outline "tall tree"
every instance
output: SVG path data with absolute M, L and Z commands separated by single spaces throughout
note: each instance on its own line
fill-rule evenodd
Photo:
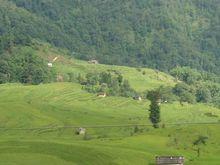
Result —
M 148 91 L 147 97 L 151 102 L 149 112 L 150 110 L 150 113 L 149 118 L 152 123 L 154 128 L 159 128 L 159 122 L 161 121 L 160 116 L 160 107 L 161 95 L 159 90 L 154 90 L 149 92 Z

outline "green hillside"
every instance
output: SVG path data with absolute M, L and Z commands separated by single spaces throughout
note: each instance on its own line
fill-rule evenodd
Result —
M 68 74 L 72 73 L 75 77 L 79 74 L 86 75 L 86 74 L 91 72 L 93 73 L 97 72 L 101 72 L 111 70 L 119 71 L 124 77 L 124 78 L 128 79 L 132 87 L 136 90 L 140 92 L 156 88 L 162 85 L 167 86 L 173 86 L 176 84 L 175 79 L 171 76 L 162 72 L 155 70 L 147 68 L 134 68 L 122 66 L 97 64 L 99 65 L 97 65 L 91 64 L 87 61 L 78 60 L 74 58 L 69 57 L 67 52 L 66 51 L 57 49 L 51 46 L 46 44 L 40 45 L 40 47 L 37 43 L 33 48 L 38 56 L 40 56 L 46 60 L 47 61 L 49 61 L 54 58 L 57 57 L 59 58 L 53 63 L 53 68 L 56 72 L 64 77 L 64 81 L 68 81 L 69 80 L 69 76 Z
M 133 68 L 129 67 L 98 64 L 90 64 L 86 61 L 77 60 L 68 56 L 68 51 L 56 49 L 48 44 L 36 43 L 28 47 L 14 47 L 12 50 L 12 56 L 19 57 L 29 52 L 44 59 L 43 63 L 47 68 L 47 63 L 56 57 L 58 57 L 49 70 L 56 72 L 56 74 L 63 77 L 62 81 L 67 82 L 47 83 L 42 83 L 38 85 L 19 84 L 13 83 L 0 85 L 0 164 L 14 164 L 18 165 L 41 164 L 45 165 L 56 164 L 72 165 L 73 164 L 137 164 L 154 164 L 154 158 L 158 155 L 183 155 L 186 159 L 186 164 L 211 164 L 216 165 L 219 161 L 219 131 L 220 110 L 206 104 L 192 104 L 175 102 L 171 103 L 165 103 L 161 105 L 161 128 L 154 130 L 148 118 L 149 114 L 148 110 L 150 102 L 146 99 L 140 101 L 130 98 L 111 96 L 104 98 L 98 97 L 96 93 L 88 93 L 75 79 L 78 74 L 85 75 L 91 72 L 93 73 L 111 70 L 120 71 L 125 78 L 130 82 L 132 88 L 140 92 L 155 89 L 162 85 L 174 87 L 177 82 L 173 77 L 159 71 L 145 68 Z M 197 158 L 197 147 L 192 144 L 200 136 L 208 137 L 207 144 L 201 146 L 201 155 Z M 78 127 L 86 127 L 86 135 L 78 135 L 75 133 Z M 70 81 L 71 73 L 73 73 L 73 79 Z
M 188 66 L 202 70 L 218 74 L 220 73 L 219 44 L 220 46 L 219 31 L 219 9 L 220 5 L 219 0 L 163 0 L 130 0 L 126 1 L 116 0 L 110 0 L 106 1 L 98 0 L 89 1 L 69 0 L 62 1 L 58 0 L 41 0 L 37 1 L 25 0 L 1 0 L 0 11 L 0 51 L 8 50 L 11 46 L 19 44 L 28 45 L 32 39 L 39 39 L 50 43 L 56 46 L 69 49 L 75 57 L 88 60 L 92 58 L 96 58 L 102 63 L 119 65 L 140 66 L 145 66 L 165 71 L 168 71 L 177 66 Z
M 184 156 L 186 165 L 218 165 L 220 161 L 220 64 L 220 0 L 86 0 L 0 0 L 0 165 L 140 165 L 155 165 L 155 156 Z
M 149 103 L 147 100 L 139 101 L 128 98 L 112 97 L 100 98 L 95 95 L 84 92 L 78 84 L 70 83 L 56 83 L 34 86 L 26 86 L 19 84 L 6 84 L 0 86 L 0 112 L 1 116 L 0 121 L 0 140 L 1 146 L 0 153 L 1 163 L 6 164 L 77 164 L 133 164 L 138 161 L 141 164 L 154 163 L 154 156 L 161 154 L 165 154 L 185 155 L 187 164 L 200 164 L 209 162 L 214 165 L 220 161 L 218 156 L 220 151 L 219 148 L 219 125 L 211 124 L 201 125 L 197 124 L 189 125 L 169 125 L 169 123 L 200 122 L 198 123 L 214 122 L 218 122 L 220 118 L 220 110 L 201 104 L 191 105 L 187 104 L 182 107 L 179 103 L 167 104 L 162 105 L 162 121 L 167 127 L 156 130 L 152 128 L 148 119 L 148 107 Z M 202 151 L 200 159 L 196 157 L 196 149 L 191 143 L 200 135 L 209 137 L 207 145 L 202 147 Z M 62 128 L 62 126 L 71 126 L 85 127 L 90 126 L 87 130 L 86 136 L 75 134 L 76 128 Z M 93 128 L 92 126 L 104 126 L 107 125 L 112 125 L 112 127 L 103 127 Z M 149 124 L 149 126 L 134 126 L 138 124 Z M 131 127 L 122 127 L 130 123 Z

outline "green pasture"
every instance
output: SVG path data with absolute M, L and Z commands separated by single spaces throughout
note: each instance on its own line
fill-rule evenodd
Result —
M 149 113 L 148 109 L 150 102 L 147 100 L 138 101 L 131 98 L 113 97 L 99 98 L 96 94 L 92 94 L 85 91 L 80 84 L 74 82 L 63 82 L 61 83 L 42 84 L 38 85 L 6 84 L 0 85 L 0 165 L 108 165 L 138 165 L 155 164 L 155 156 L 160 155 L 180 155 L 185 157 L 185 161 L 187 165 L 218 165 L 220 161 L 220 127 L 219 123 L 220 119 L 220 110 L 211 106 L 202 104 L 181 104 L 177 102 L 170 104 L 161 104 L 161 128 L 157 129 L 153 129 L 148 118 Z M 53 63 L 53 67 L 59 75 L 63 76 L 64 80 L 68 81 L 68 74 L 71 73 L 76 77 L 79 73 L 83 75 L 89 72 L 100 72 L 110 70 L 115 70 L 121 72 L 126 79 L 128 79 L 132 87 L 140 92 L 156 88 L 161 85 L 170 86 L 174 86 L 176 82 L 174 78 L 164 73 L 155 70 L 144 68 L 135 68 L 120 66 L 101 65 L 103 64 L 94 65 L 87 62 L 74 59 L 67 56 L 65 51 L 52 48 L 48 45 L 41 45 L 43 46 L 33 48 L 38 54 L 49 61 L 55 57 L 59 57 L 57 61 Z M 200 136 L 208 136 L 207 145 L 201 145 L 201 155 L 197 158 L 197 147 L 192 144 Z M 86 135 L 77 135 L 76 131 L 78 127 L 86 127 Z M 205 124 L 207 123 L 218 123 L 216 124 Z
M 98 98 L 95 94 L 91 94 L 81 89 L 80 84 L 70 83 L 53 83 L 51 84 L 43 84 L 35 86 L 27 86 L 19 84 L 8 84 L 0 85 L 0 164 L 7 165 L 52 164 L 62 164 L 66 165 L 73 164 L 132 164 L 154 164 L 154 157 L 157 155 L 183 155 L 186 159 L 186 164 L 206 164 L 217 165 L 220 161 L 220 135 L 219 131 L 220 125 L 216 124 L 193 124 L 189 125 L 181 123 L 196 123 L 219 122 L 220 118 L 220 110 L 203 104 L 197 104 L 193 105 L 187 104 L 181 105 L 177 102 L 172 104 L 161 104 L 161 111 L 162 119 L 161 124 L 165 127 L 156 130 L 152 128 L 148 119 L 148 108 L 149 104 L 148 100 L 138 101 L 130 98 L 114 97 Z M 201 156 L 197 158 L 196 148 L 193 143 L 200 135 L 208 137 L 207 145 L 201 145 Z M 75 135 L 75 128 L 62 128 L 62 126 L 94 126 L 86 129 L 86 135 Z M 95 126 L 109 126 L 109 124 L 116 127 L 100 127 L 96 128 Z M 139 124 L 146 124 L 146 126 L 135 126 Z M 169 123 L 180 123 L 175 125 L 169 125 Z M 119 126 L 129 124 L 131 125 L 127 127 Z

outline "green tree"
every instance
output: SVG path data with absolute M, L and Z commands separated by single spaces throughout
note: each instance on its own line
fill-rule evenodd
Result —
M 188 85 L 184 83 L 177 83 L 173 89 L 174 94 L 176 94 L 179 98 L 181 104 L 183 103 L 181 102 L 195 103 L 196 99 L 195 95 L 195 91 L 194 87 Z
M 1 59 L 0 62 L 0 84 L 4 83 L 9 82 L 10 76 L 10 69 L 9 65 L 7 61 L 3 59 Z
M 161 96 L 159 90 L 156 90 L 148 92 L 147 97 L 151 102 L 149 112 L 150 110 L 150 113 L 149 118 L 152 123 L 154 128 L 159 128 L 160 116 L 160 105 L 159 105 L 161 100 Z
M 197 102 L 202 102 L 207 103 L 211 101 L 212 100 L 211 93 L 208 88 L 207 88 L 204 86 L 199 86 L 196 91 L 196 98 Z
M 121 92 L 120 91 L 121 95 L 122 96 L 127 97 L 131 97 L 135 95 L 136 93 L 131 87 L 129 81 L 128 80 L 124 80 L 121 86 L 120 90 Z
M 33 84 L 39 84 L 43 82 L 47 82 L 48 77 L 49 75 L 49 71 L 46 65 L 46 63 L 44 63 L 42 59 L 40 59 L 37 55 L 30 53 L 26 54 L 25 54 L 23 66 L 20 79 L 20 82 L 24 83 Z
M 201 145 L 206 145 L 208 138 L 209 137 L 203 136 L 199 136 L 193 143 L 194 146 L 197 146 L 197 157 L 200 157 L 201 151 Z
M 171 75 L 175 77 L 179 80 L 183 81 L 188 84 L 192 84 L 196 82 L 197 81 L 202 79 L 202 77 L 201 73 L 199 73 L 196 69 L 192 69 L 189 67 L 179 67 L 175 68 L 170 71 Z
M 161 98 L 161 102 L 167 102 L 172 103 L 172 102 L 177 100 L 177 99 L 176 95 L 174 95 L 172 87 L 164 86 L 160 86 L 158 89 L 158 90 L 160 93 Z

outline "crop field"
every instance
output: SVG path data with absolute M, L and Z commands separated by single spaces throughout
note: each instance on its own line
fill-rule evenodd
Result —
M 82 86 L 74 81 L 70 82 L 63 82 L 37 85 L 7 84 L 0 85 L 0 165 L 91 165 L 101 165 L 105 164 L 114 165 L 121 165 L 125 164 L 138 165 L 155 164 L 155 156 L 162 155 L 178 155 L 185 156 L 185 165 L 218 165 L 220 161 L 220 110 L 211 106 L 203 104 L 191 104 L 175 102 L 171 104 L 165 103 L 161 105 L 161 121 L 159 129 L 154 129 L 151 124 L 148 118 L 149 114 L 149 101 L 145 99 L 141 101 L 135 100 L 131 98 L 113 97 L 100 98 L 95 94 L 89 93 L 82 89 Z M 58 57 L 58 60 L 53 64 L 53 68 L 67 81 L 69 73 L 73 73 L 76 78 L 79 73 L 83 75 L 90 72 L 100 72 L 110 70 L 119 71 L 130 83 L 133 88 L 140 92 L 156 88 L 162 85 L 169 86 L 173 86 L 177 83 L 174 78 L 164 73 L 151 69 L 104 65 L 99 64 L 95 65 L 87 62 L 74 59 L 67 56 L 65 51 L 58 50 L 46 45 L 40 47 L 34 48 L 37 54 L 43 57 L 47 60 Z M 196 146 L 192 144 L 201 136 L 207 137 L 207 141 L 206 145 Z M 87 133 L 80 135 L 76 134 L 79 127 L 85 128 Z M 198 147 L 200 148 L 200 156 L 197 155 Z
M 182 107 L 179 103 L 167 104 L 161 106 L 163 128 L 157 129 L 152 128 L 148 119 L 148 109 L 149 103 L 147 100 L 139 101 L 128 98 L 115 97 L 99 98 L 94 94 L 90 94 L 81 89 L 80 85 L 73 83 L 54 83 L 52 84 L 44 84 L 36 86 L 26 86 L 19 84 L 10 84 L 0 85 L 0 164 L 4 165 L 11 164 L 68 164 L 154 164 L 154 157 L 157 155 L 183 155 L 186 159 L 186 164 L 210 164 L 217 165 L 220 160 L 220 132 L 219 134 L 220 125 L 213 123 L 218 123 L 220 119 L 220 110 L 215 108 L 201 104 L 190 105 L 185 103 Z M 201 156 L 197 158 L 196 146 L 193 146 L 193 142 L 200 135 L 208 137 L 207 145 L 201 146 Z M 86 135 L 76 135 L 75 131 L 77 127 L 86 127 Z

